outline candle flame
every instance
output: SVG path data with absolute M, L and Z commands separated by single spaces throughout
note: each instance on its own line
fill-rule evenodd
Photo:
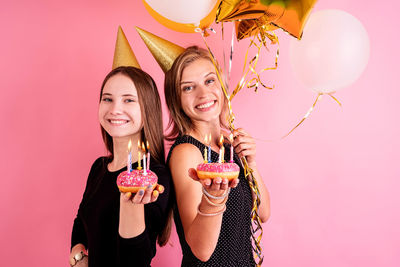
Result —
M 208 140 L 209 144 L 210 145 L 211 145 L 212 139 L 211 133 L 210 132 Z
M 128 152 L 132 151 L 131 150 L 132 144 L 131 140 L 129 140 L 128 147 Z
M 222 146 L 224 141 L 224 137 L 222 133 L 219 141 L 219 145 Z
M 139 151 L 141 147 L 140 143 L 140 140 L 138 140 L 137 144 Z
M 206 135 L 204 139 L 204 143 L 207 144 L 208 144 L 208 135 Z
M 143 142 L 142 141 L 141 147 L 143 152 L 145 153 L 146 151 L 145 147 Z
M 230 133 L 229 138 L 230 143 L 233 143 L 233 135 L 234 134 Z
M 149 143 L 146 139 L 146 147 L 148 151 L 149 149 Z

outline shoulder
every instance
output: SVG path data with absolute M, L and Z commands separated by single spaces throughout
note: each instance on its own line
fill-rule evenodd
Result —
M 109 158 L 107 157 L 103 157 L 105 156 L 101 157 L 100 157 L 95 160 L 92 165 L 92 169 L 93 168 L 104 166 L 109 162 Z
M 109 163 L 109 158 L 107 157 L 98 157 L 93 163 L 90 170 L 88 179 L 89 181 L 91 177 L 95 177 L 100 173 L 105 171 L 107 167 L 108 161 Z
M 187 143 L 183 143 L 178 145 L 177 145 L 171 153 L 170 157 L 169 166 L 174 166 L 175 163 L 180 163 L 180 165 L 186 162 L 190 162 L 194 161 L 197 162 L 200 158 L 200 162 L 202 159 L 202 155 L 198 147 L 197 147 L 193 144 Z

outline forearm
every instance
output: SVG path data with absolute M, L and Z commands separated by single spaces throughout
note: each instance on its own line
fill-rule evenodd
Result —
M 120 210 L 119 229 L 119 233 L 121 237 L 126 238 L 132 238 L 137 236 L 144 232 L 145 228 L 144 208 L 144 204 L 126 205 L 126 203 L 121 203 Z
M 205 201 L 203 197 L 199 207 L 200 211 L 207 214 L 213 214 L 220 213 L 220 214 L 212 216 L 206 216 L 197 214 L 185 235 L 186 236 L 186 240 L 195 256 L 202 261 L 206 261 L 210 258 L 216 247 L 220 233 L 222 223 L 222 219 L 223 213 L 219 212 L 225 207 L 214 207 L 209 204 Z

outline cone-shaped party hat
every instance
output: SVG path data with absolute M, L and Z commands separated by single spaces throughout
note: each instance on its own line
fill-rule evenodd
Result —
M 140 66 L 136 58 L 126 37 L 121 27 L 119 25 L 115 49 L 113 62 L 112 69 L 114 69 L 121 66 L 130 66 L 138 68 L 140 68 Z
M 168 71 L 171 67 L 175 59 L 185 50 L 184 48 L 164 39 L 144 30 L 140 28 L 136 27 L 136 29 L 150 51 L 164 72 L 164 73 Z

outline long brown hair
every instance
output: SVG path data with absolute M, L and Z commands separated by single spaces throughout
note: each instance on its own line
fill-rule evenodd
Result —
M 102 96 L 104 86 L 109 79 L 117 74 L 121 74 L 126 76 L 132 80 L 138 93 L 138 99 L 140 107 L 143 124 L 140 135 L 142 141 L 148 141 L 150 146 L 150 152 L 155 161 L 161 164 L 165 164 L 163 125 L 161 103 L 159 94 L 155 83 L 151 76 L 142 70 L 134 67 L 121 66 L 111 71 L 105 78 L 101 86 L 100 101 Z M 168 216 L 164 228 L 158 235 L 158 242 L 160 246 L 164 246 L 167 242 L 169 238 L 171 229 L 172 209 L 170 206 L 167 212 Z M 112 160 L 114 156 L 113 153 L 113 141 L 111 137 L 100 124 L 102 137 L 109 154 L 109 158 Z
M 182 108 L 181 97 L 181 82 L 183 71 L 190 64 L 199 59 L 205 59 L 213 63 L 213 62 L 208 51 L 197 46 L 190 46 L 181 54 L 177 57 L 169 71 L 167 71 L 165 75 L 164 88 L 165 97 L 170 115 L 169 123 L 167 128 L 171 130 L 169 132 L 165 138 L 169 141 L 173 141 L 176 137 L 187 133 L 194 128 L 191 120 L 184 112 Z M 227 101 L 224 96 L 224 107 L 220 117 L 221 125 L 226 129 L 226 121 L 224 117 L 227 106 Z

